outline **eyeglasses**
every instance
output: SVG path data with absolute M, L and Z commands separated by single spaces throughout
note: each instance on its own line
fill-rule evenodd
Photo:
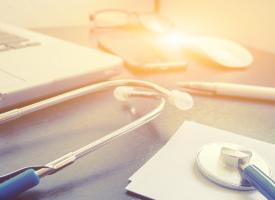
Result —
M 159 33 L 168 31 L 172 28 L 173 24 L 170 20 L 162 16 L 157 15 L 153 13 L 148 13 L 142 12 L 144 13 L 130 12 L 125 10 L 113 9 L 109 9 L 105 10 L 100 10 L 95 12 L 90 15 L 90 20 L 94 22 L 95 27 L 102 28 L 108 28 L 123 27 L 129 25 L 136 25 L 138 24 L 151 31 Z

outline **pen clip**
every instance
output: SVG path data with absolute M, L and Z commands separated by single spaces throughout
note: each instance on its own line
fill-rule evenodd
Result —
M 195 82 L 197 81 L 191 82 L 184 82 L 180 81 L 176 84 L 182 89 L 193 93 L 204 94 L 212 95 L 216 93 L 216 86 L 214 81 L 214 83 L 210 82 Z
M 203 95 L 214 95 L 215 93 L 216 92 L 212 91 L 200 89 L 191 88 L 183 87 L 180 86 L 180 90 L 182 90 L 182 91 L 194 94 Z
M 36 171 L 40 169 L 46 168 L 50 168 L 46 166 L 32 166 L 30 167 L 26 167 L 10 173 L 3 176 L 0 176 L 0 184 L 18 175 L 27 170 L 32 169 Z

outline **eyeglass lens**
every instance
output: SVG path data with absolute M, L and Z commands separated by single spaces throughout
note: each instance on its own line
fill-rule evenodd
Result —
M 97 27 L 114 27 L 127 25 L 129 22 L 129 17 L 128 13 L 119 11 L 103 11 L 105 12 L 100 12 L 95 15 L 94 18 L 94 22 Z

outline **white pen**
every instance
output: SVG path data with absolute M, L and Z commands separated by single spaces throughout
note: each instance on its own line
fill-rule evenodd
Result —
M 213 94 L 238 97 L 256 99 L 272 101 L 275 101 L 275 88 L 269 87 L 257 86 L 238 84 L 229 83 L 217 82 L 203 82 L 197 81 L 199 82 L 180 82 L 177 84 L 181 87 L 189 89 L 194 89 L 204 91 L 213 92 Z

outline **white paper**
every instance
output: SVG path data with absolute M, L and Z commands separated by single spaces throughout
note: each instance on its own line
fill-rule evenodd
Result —
M 242 191 L 242 192 L 221 187 L 211 182 L 202 175 L 199 172 L 195 163 L 197 151 L 203 146 L 207 144 L 220 142 L 225 143 L 235 143 L 252 149 L 263 157 L 270 165 L 271 171 L 275 171 L 274 157 L 275 145 L 236 134 L 193 122 L 185 122 L 178 130 L 175 134 L 160 151 L 133 175 L 128 179 L 131 181 L 126 188 L 127 190 L 153 199 L 162 200 L 183 200 L 187 199 L 220 200 L 230 200 L 234 199 L 241 200 L 262 200 L 266 199 L 257 191 Z

